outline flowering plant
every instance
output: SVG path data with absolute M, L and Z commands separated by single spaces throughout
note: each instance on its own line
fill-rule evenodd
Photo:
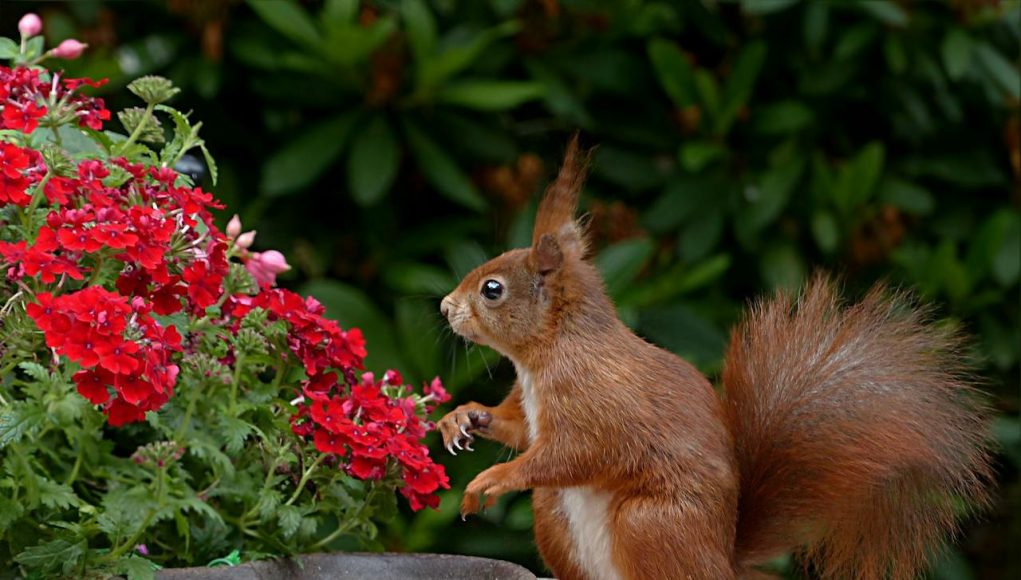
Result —
M 438 504 L 437 491 L 448 486 L 443 468 L 432 461 L 421 441 L 431 426 L 425 416 L 448 397 L 437 378 L 416 395 L 392 369 L 378 377 L 362 370 L 366 350 L 362 334 L 326 318 L 321 303 L 275 286 L 275 276 L 289 268 L 279 251 L 251 252 L 255 232 L 242 233 L 236 216 L 222 232 L 209 212 L 222 206 L 174 166 L 191 150 L 201 150 L 215 183 L 216 167 L 189 116 L 165 104 L 177 91 L 167 79 L 146 76 L 127 86 L 146 106 L 118 112 L 123 134 L 103 127 L 112 117 L 103 100 L 84 94 L 103 82 L 67 78 L 40 65 L 48 58 L 76 58 L 85 46 L 73 40 L 44 52 L 39 18 L 29 14 L 20 22 L 21 43 L 0 38 L 0 85 L 0 366 L 0 564 L 29 576 L 121 573 L 131 578 L 149 577 L 158 566 L 204 563 L 240 548 L 250 558 L 373 543 L 376 521 L 394 512 L 396 489 L 415 510 Z M 159 115 L 173 124 L 172 132 L 164 131 Z

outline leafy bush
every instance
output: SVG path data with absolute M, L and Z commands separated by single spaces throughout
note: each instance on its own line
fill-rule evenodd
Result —
M 1011 545 L 1021 541 L 1017 476 L 1021 458 L 1018 370 L 1021 318 L 1018 311 L 1019 236 L 1019 6 L 1017 2 L 956 0 L 950 2 L 745 0 L 712 2 L 563 0 L 417 1 L 175 1 L 167 4 L 82 2 L 46 6 L 47 33 L 60 40 L 80 28 L 94 39 L 92 56 L 69 65 L 79 75 L 101 70 L 115 88 L 140 74 L 159 72 L 173 78 L 198 116 L 218 122 L 203 128 L 205 139 L 219 152 L 220 194 L 274 247 L 288 248 L 294 268 L 282 282 L 315 294 L 343 323 L 360 327 L 373 347 L 368 366 L 391 364 L 416 381 L 444 372 L 456 400 L 496 401 L 505 390 L 512 371 L 487 350 L 461 351 L 461 345 L 444 339 L 435 305 L 463 273 L 497 251 L 526 242 L 537 193 L 576 127 L 598 150 L 585 198 L 599 263 L 625 318 L 642 334 L 698 364 L 705 372 L 717 372 L 727 330 L 748 298 L 778 285 L 794 285 L 816 266 L 842 273 L 851 293 L 882 277 L 918 291 L 946 317 L 976 335 L 975 352 L 1000 417 L 995 426 L 1003 444 L 1001 500 L 986 522 L 972 525 L 941 573 L 948 577 L 1007 577 L 1021 568 Z M 540 567 L 531 545 L 528 497 L 510 498 L 478 522 L 457 524 L 454 496 L 439 509 L 401 518 L 383 532 L 389 548 L 496 555 Z M 507 455 L 481 444 L 476 455 L 459 455 L 451 472 L 453 495 L 486 465 Z
M 359 329 L 341 330 L 317 301 L 274 286 L 276 274 L 288 269 L 279 252 L 249 252 L 255 233 L 241 234 L 237 219 L 222 233 L 209 212 L 221 205 L 174 168 L 190 149 L 201 149 L 215 178 L 215 166 L 189 117 L 164 103 L 178 91 L 167 79 L 147 75 L 127 87 L 147 105 L 118 114 L 129 134 L 101 130 L 111 116 L 103 100 L 81 94 L 103 83 L 67 77 L 38 65 L 49 56 L 77 56 L 61 47 L 43 53 L 42 39 L 29 28 L 19 44 L 0 37 L 0 47 L 16 64 L 0 69 L 0 267 L 6 273 L 0 290 L 0 563 L 29 577 L 122 573 L 131 578 L 151 577 L 158 566 L 203 563 L 240 549 L 246 559 L 355 545 L 374 546 L 375 522 L 395 512 L 395 489 L 407 498 L 413 510 L 438 505 L 437 489 L 449 487 L 443 467 L 433 463 L 421 441 L 430 425 L 424 415 L 449 398 L 437 379 L 425 387 L 425 396 L 413 394 L 397 371 L 357 376 L 367 351 Z M 174 125 L 168 140 L 155 112 Z

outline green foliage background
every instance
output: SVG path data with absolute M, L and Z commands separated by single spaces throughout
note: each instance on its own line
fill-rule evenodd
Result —
M 728 331 L 749 298 L 780 286 L 795 287 L 815 267 L 839 272 L 852 296 L 880 278 L 913 290 L 975 336 L 974 353 L 997 417 L 993 427 L 1002 445 L 998 502 L 982 519 L 967 523 L 958 546 L 933 574 L 938 578 L 1005 578 L 1020 575 L 1021 511 L 1021 424 L 1018 417 L 1021 138 L 1019 132 L 1021 5 L 1017 0 L 702 1 L 414 0 L 212 0 L 35 2 L 4 0 L 0 8 L 0 33 L 15 37 L 18 17 L 31 9 L 43 15 L 50 44 L 72 35 L 91 44 L 87 57 L 67 64 L 68 73 L 111 78 L 105 92 L 125 97 L 124 84 L 141 74 L 163 73 L 184 89 L 174 106 L 193 110 L 220 168 L 216 194 L 259 232 L 255 249 L 280 249 L 296 268 L 282 283 L 316 295 L 344 326 L 361 326 L 369 340 L 369 367 L 395 366 L 415 381 L 442 375 L 456 401 L 498 402 L 511 380 L 512 368 L 492 352 L 453 340 L 437 313 L 438 300 L 471 268 L 508 247 L 526 245 L 535 201 L 574 129 L 598 149 L 583 204 L 590 214 L 597 259 L 624 319 L 642 334 L 715 374 Z M 507 499 L 481 518 L 462 523 L 456 516 L 460 490 L 480 469 L 509 455 L 494 445 L 480 444 L 477 453 L 444 459 L 454 484 L 439 511 L 400 515 L 388 526 L 386 543 L 393 550 L 454 552 L 505 558 L 542 570 L 532 545 L 527 494 Z

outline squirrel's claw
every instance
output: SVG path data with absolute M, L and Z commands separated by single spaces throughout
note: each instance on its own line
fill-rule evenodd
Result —
M 450 454 L 456 456 L 457 452 L 453 450 L 453 442 L 447 444 L 446 448 Z

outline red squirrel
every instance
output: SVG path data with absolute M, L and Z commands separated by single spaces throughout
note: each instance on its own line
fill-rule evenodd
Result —
M 619 320 L 599 273 L 587 257 L 586 237 L 575 215 L 589 157 L 572 140 L 562 168 L 538 208 L 531 248 L 510 250 L 470 272 L 440 306 L 456 334 L 499 351 L 513 362 L 518 377 L 508 396 L 495 408 L 472 403 L 458 407 L 438 422 L 446 447 L 453 453 L 468 446 L 477 435 L 521 451 L 514 459 L 482 471 L 466 488 L 460 513 L 471 515 L 509 491 L 532 489 L 536 542 L 543 559 L 559 579 L 728 579 L 760 575 L 758 566 L 789 551 L 798 555 L 823 578 L 915 578 L 935 551 L 956 530 L 961 501 L 977 507 L 988 501 L 991 469 L 986 413 L 971 388 L 956 333 L 934 324 L 905 298 L 877 287 L 855 305 L 842 304 L 833 283 L 818 275 L 796 297 L 784 293 L 755 303 L 733 331 L 722 371 L 723 395 L 690 363 L 641 339 Z

